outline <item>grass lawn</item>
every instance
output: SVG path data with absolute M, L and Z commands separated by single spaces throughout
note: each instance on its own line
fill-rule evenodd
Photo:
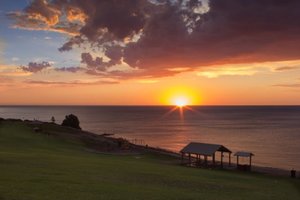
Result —
M 12 122 L 2 121 L 0 125 L 0 200 L 58 200 L 62 199 L 71 200 L 81 199 L 85 200 L 114 199 L 136 199 L 140 200 L 147 199 L 171 199 L 236 200 L 272 200 L 293 200 L 300 199 L 300 180 L 288 178 L 269 176 L 253 173 L 246 173 L 217 170 L 196 169 L 184 167 L 177 165 L 174 158 L 156 154 L 130 155 L 125 156 L 97 154 L 88 152 L 80 141 L 34 133 L 31 128 L 21 122 Z

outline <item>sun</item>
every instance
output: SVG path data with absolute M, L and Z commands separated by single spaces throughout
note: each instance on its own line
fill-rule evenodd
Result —
M 176 107 L 177 108 L 189 107 L 190 106 L 199 105 L 200 103 L 200 98 L 201 94 L 200 94 L 199 90 L 190 87 L 184 86 L 179 86 L 175 85 L 167 89 L 161 91 L 161 100 L 160 100 L 163 105 L 171 105 Z
M 189 98 L 183 97 L 176 97 L 176 99 L 175 97 L 173 101 L 174 103 L 177 107 L 182 107 L 187 106 L 189 102 L 188 99 Z

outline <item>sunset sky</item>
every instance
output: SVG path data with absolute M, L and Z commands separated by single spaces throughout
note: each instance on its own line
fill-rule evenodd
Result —
M 0 105 L 150 105 L 160 105 L 173 104 L 179 98 L 185 98 L 188 104 L 197 105 L 291 105 L 300 104 L 300 0 L 294 0 L 166 0 L 31 0 L 0 0 Z

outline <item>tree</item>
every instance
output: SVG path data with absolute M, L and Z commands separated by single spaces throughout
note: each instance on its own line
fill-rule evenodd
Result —
M 56 120 L 55 119 L 53 115 L 51 118 L 51 122 L 54 123 L 55 123 Z
M 66 126 L 78 129 L 82 129 L 81 128 L 79 125 L 80 123 L 78 117 L 72 114 L 65 116 L 65 118 L 62 123 L 62 126 Z

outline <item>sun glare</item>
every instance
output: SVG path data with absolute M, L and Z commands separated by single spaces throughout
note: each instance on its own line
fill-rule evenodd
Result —
M 188 99 L 185 97 L 178 97 L 174 99 L 174 104 L 179 107 L 183 107 L 187 105 L 188 105 Z
M 193 109 L 193 106 L 198 105 L 199 105 L 199 95 L 200 97 L 199 91 L 192 88 L 181 86 L 174 86 L 167 91 L 166 90 L 162 96 L 165 103 L 165 105 L 167 105 L 171 106 L 171 109 L 163 115 L 163 117 L 167 117 L 169 115 L 174 112 L 178 112 L 181 120 L 184 121 L 184 114 L 185 112 L 189 112 L 191 111 L 195 112 L 197 111 Z
M 200 104 L 200 96 L 199 90 L 194 89 L 190 87 L 182 86 L 178 86 L 174 85 L 176 86 L 171 87 L 166 90 L 165 89 L 161 95 L 161 100 L 162 104 L 167 105 L 172 105 L 180 108 L 189 106 L 198 105 Z

